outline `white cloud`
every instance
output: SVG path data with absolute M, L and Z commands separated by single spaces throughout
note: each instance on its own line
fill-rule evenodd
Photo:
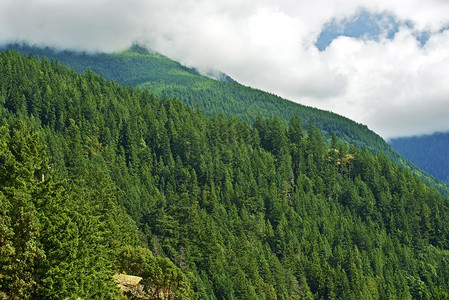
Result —
M 378 42 L 372 41 L 361 41 L 346 37 L 335 40 L 326 50 L 329 65 L 344 71 L 349 81 L 346 93 L 340 97 L 329 99 L 327 104 L 332 110 L 356 120 L 367 124 L 373 129 L 387 138 L 397 136 L 402 136 L 449 130 L 448 118 L 449 114 L 449 87 L 445 82 L 449 72 L 449 53 L 447 45 L 449 41 L 449 31 L 433 35 L 423 49 L 414 37 L 409 29 L 402 27 L 393 40 L 383 39 Z
M 220 69 L 242 83 L 266 90 L 305 104 L 333 111 L 366 124 L 386 138 L 390 137 L 449 130 L 449 90 L 445 81 L 449 74 L 449 31 L 441 31 L 449 25 L 449 2 L 445 0 L 397 0 L 393 1 L 377 0 L 304 1 L 288 0 L 154 0 L 150 1 L 132 0 L 65 0 L 2 0 L 0 4 L 0 43 L 24 40 L 36 44 L 91 51 L 117 51 L 125 48 L 137 40 L 155 50 L 186 64 L 204 69 Z M 353 17 L 360 9 L 377 14 L 386 13 L 397 18 L 400 24 L 409 23 L 409 27 L 402 27 L 391 41 L 382 35 L 377 41 L 341 37 L 333 41 L 325 51 L 320 52 L 314 44 L 325 24 Z M 421 47 L 414 36 L 423 31 L 430 32 L 430 37 L 425 47 Z M 388 30 L 388 23 L 381 27 Z
M 33 44 L 42 45 L 48 45 L 57 47 L 90 51 L 114 51 L 123 49 L 127 47 L 142 35 L 143 24 L 135 21 L 146 16 L 140 11 L 141 5 L 139 0 L 132 0 L 125 2 L 115 0 L 97 0 L 89 1 L 83 0 L 77 1 L 69 0 L 65 1 L 47 0 L 2 0 L 0 4 L 0 43 L 26 41 Z

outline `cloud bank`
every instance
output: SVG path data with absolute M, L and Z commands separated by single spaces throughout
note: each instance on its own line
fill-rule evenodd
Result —
M 112 52 L 125 49 L 136 41 L 185 64 L 205 70 L 218 69 L 244 84 L 272 92 L 297 102 L 335 112 L 365 124 L 385 138 L 445 131 L 449 131 L 449 86 L 446 82 L 449 74 L 449 2 L 445 0 L 398 0 L 394 1 L 376 0 L 365 1 L 345 0 L 328 1 L 260 0 L 153 0 L 149 1 L 135 0 L 65 0 L 3 0 L 0 4 L 0 44 L 25 41 L 32 44 L 79 50 Z M 317 40 L 330 24 L 337 27 L 357 18 L 361 13 L 387 17 L 376 18 L 378 31 L 354 36 L 335 36 L 321 52 L 316 45 Z M 426 43 L 420 43 L 419 37 L 428 36 Z

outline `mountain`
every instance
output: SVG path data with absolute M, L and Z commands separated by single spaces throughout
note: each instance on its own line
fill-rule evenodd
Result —
M 1 52 L 0 57 L 0 282 L 0 299 L 104 299 L 120 298 L 120 294 L 112 276 L 116 272 L 132 273 L 142 277 L 145 284 L 150 283 L 159 290 L 149 289 L 148 293 L 158 294 L 162 289 L 169 298 L 175 293 L 173 285 L 176 281 L 176 292 L 191 300 L 194 295 L 186 276 L 172 261 L 152 253 L 148 248 L 148 242 L 136 223 L 125 210 L 119 200 L 123 192 L 111 178 L 110 171 L 105 166 L 104 148 L 94 135 L 87 136 L 87 129 L 96 131 L 96 123 L 79 122 L 91 113 L 88 106 L 101 100 L 93 93 L 94 86 L 87 86 L 95 82 L 103 86 L 113 100 L 115 91 L 127 92 L 122 87 L 99 80 L 91 80 L 93 75 L 79 76 L 60 65 L 52 64 L 47 60 L 27 59 L 11 52 Z
M 318 128 L 325 139 L 329 142 L 333 132 L 340 139 L 346 141 L 359 148 L 367 149 L 373 153 L 382 152 L 394 162 L 401 166 L 409 169 L 420 177 L 426 184 L 436 187 L 444 196 L 449 196 L 449 185 L 441 182 L 432 176 L 424 172 L 398 153 L 379 136 L 364 125 L 355 122 L 349 119 L 333 113 L 306 106 L 284 99 L 272 94 L 241 85 L 222 73 L 217 73 L 224 81 L 215 80 L 207 76 L 203 76 L 194 69 L 186 67 L 159 54 L 151 52 L 141 46 L 135 45 L 123 52 L 111 54 L 100 53 L 94 54 L 70 51 L 60 51 L 50 48 L 42 48 L 16 44 L 5 46 L 23 53 L 58 60 L 64 65 L 68 65 L 79 73 L 84 71 L 88 68 L 106 78 L 121 84 L 147 90 L 160 97 L 176 98 L 191 107 L 198 108 L 208 116 L 216 113 L 228 116 L 236 116 L 252 124 L 259 116 L 266 117 L 279 116 L 283 123 L 287 123 L 292 116 L 298 116 L 305 126 L 310 121 Z
M 270 117 L 276 115 L 286 122 L 294 115 L 299 116 L 306 125 L 309 120 L 322 130 L 326 137 L 330 138 L 331 132 L 354 145 L 372 150 L 386 150 L 391 149 L 382 139 L 371 131 L 365 126 L 338 115 L 328 112 L 305 106 L 289 101 L 268 93 L 241 85 L 232 80 L 223 81 L 215 80 L 207 76 L 203 76 L 194 69 L 186 67 L 159 54 L 150 52 L 142 47 L 135 45 L 128 50 L 119 53 L 109 54 L 92 54 L 68 51 L 59 51 L 49 48 L 40 48 L 23 45 L 11 45 L 6 48 L 14 49 L 25 54 L 30 54 L 41 57 L 45 56 L 51 59 L 56 59 L 64 65 L 68 65 L 78 73 L 82 73 L 88 68 L 106 78 L 126 86 L 130 86 L 148 90 L 157 96 L 171 98 L 175 97 L 191 107 L 199 108 L 207 115 L 214 113 L 236 116 L 253 124 L 259 114 L 264 117 Z
M 54 61 L 22 56 L 12 50 L 0 53 L 0 266 L 0 296 L 4 298 L 101 299 L 133 297 L 121 294 L 113 281 L 113 274 L 122 273 L 141 277 L 145 298 L 201 299 L 448 299 L 449 293 L 449 202 L 409 171 L 394 164 L 383 154 L 374 155 L 369 151 L 350 146 L 334 134 L 329 142 L 323 138 L 319 129 L 310 122 L 304 129 L 300 117 L 294 116 L 285 124 L 279 117 L 257 118 L 252 125 L 238 118 L 215 115 L 208 117 L 176 100 L 156 97 L 145 90 L 123 87 L 88 70 L 81 75 Z
M 442 181 L 449 183 L 449 132 L 444 133 L 436 133 L 429 135 L 406 137 L 393 139 L 389 141 L 390 145 L 405 157 L 422 169 Z

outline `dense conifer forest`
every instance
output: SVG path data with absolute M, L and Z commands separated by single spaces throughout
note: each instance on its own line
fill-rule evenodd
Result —
M 251 124 L 236 117 L 212 114 L 208 117 L 176 100 L 156 96 L 145 90 L 123 87 L 88 70 L 81 75 L 57 62 L 21 55 L 13 51 L 3 51 L 0 57 L 0 298 L 93 299 L 123 298 L 112 278 L 116 272 L 142 276 L 147 299 L 186 299 L 449 299 L 449 203 L 433 188 L 427 186 L 410 171 L 391 162 L 386 155 L 356 148 L 334 135 L 325 140 L 317 125 L 293 115 L 287 123 L 277 116 L 267 118 L 259 114 Z
M 298 116 L 305 125 L 310 121 L 319 129 L 325 140 L 329 142 L 333 133 L 341 140 L 346 141 L 359 148 L 369 150 L 373 153 L 383 152 L 392 161 L 411 170 L 421 178 L 428 185 L 436 187 L 444 196 L 449 197 L 449 186 L 437 180 L 412 164 L 392 148 L 378 135 L 363 125 L 331 112 L 321 110 L 289 101 L 272 94 L 241 85 L 224 74 L 219 74 L 220 80 L 216 80 L 203 76 L 196 70 L 182 65 L 159 54 L 150 52 L 142 46 L 134 45 L 129 49 L 121 52 L 109 54 L 103 53 L 90 53 L 35 47 L 24 44 L 17 44 L 7 46 L 24 54 L 58 60 L 61 64 L 69 66 L 79 73 L 84 72 L 88 68 L 98 74 L 102 74 L 105 78 L 123 85 L 147 90 L 159 98 L 176 98 L 190 107 L 200 109 L 207 117 L 216 113 L 239 118 L 253 125 L 259 115 L 265 118 L 278 116 L 282 122 L 287 123 L 292 116 Z

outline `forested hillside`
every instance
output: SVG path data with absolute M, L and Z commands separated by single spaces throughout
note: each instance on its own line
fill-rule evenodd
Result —
M 104 157 L 96 152 L 101 145 L 95 140 L 83 141 L 85 136 L 73 119 L 65 119 L 58 131 L 50 125 L 52 118 L 81 108 L 80 103 L 72 103 L 71 108 L 59 106 L 69 99 L 76 101 L 83 101 L 88 98 L 77 84 L 81 78 L 59 66 L 31 59 L 24 59 L 15 53 L 1 53 L 0 64 L 0 299 L 80 299 L 104 299 L 119 298 L 120 294 L 112 278 L 113 274 L 119 272 L 131 272 L 142 277 L 150 295 L 163 289 L 170 295 L 178 294 L 185 299 L 190 299 L 193 294 L 189 283 L 181 270 L 170 261 L 159 256 L 155 257 L 148 249 L 147 237 L 139 229 L 120 203 L 121 196 L 120 191 L 112 179 Z M 94 148 L 88 150 L 84 141 Z M 74 97 L 72 92 L 78 93 L 78 97 Z M 62 98 L 64 92 L 67 98 Z
M 106 80 L 89 70 L 80 75 L 56 62 L 22 56 L 14 51 L 0 52 L 0 295 L 12 298 L 115 298 L 119 294 L 111 278 L 115 272 L 143 276 L 148 297 L 161 297 L 160 290 L 173 299 L 446 299 L 449 294 L 449 205 L 447 200 L 407 170 L 394 164 L 383 154 L 374 155 L 340 140 L 334 134 L 328 143 L 314 124 L 293 116 L 286 125 L 277 117 L 255 119 L 253 126 L 237 118 L 214 114 L 208 118 L 176 100 L 157 97 L 146 91 L 124 87 Z
M 232 81 L 219 81 L 200 75 L 196 70 L 188 68 L 159 54 L 151 53 L 136 44 L 127 51 L 111 54 L 92 54 L 69 51 L 59 51 L 49 48 L 41 48 L 24 45 L 11 45 L 7 47 L 23 53 L 41 57 L 45 56 L 51 59 L 56 59 L 64 65 L 68 65 L 77 72 L 82 73 L 88 68 L 106 78 L 126 86 L 136 87 L 148 90 L 156 96 L 170 98 L 175 97 L 191 107 L 199 108 L 208 116 L 214 113 L 236 116 L 252 124 L 260 113 L 264 117 L 279 116 L 281 120 L 287 122 L 293 115 L 297 115 L 306 123 L 310 120 L 330 139 L 330 132 L 335 132 L 338 137 L 349 142 L 354 145 L 375 151 L 382 150 L 388 150 L 388 145 L 378 136 L 371 131 L 367 127 L 335 114 L 295 103 L 265 92 L 247 87 Z
M 333 113 L 298 104 L 268 93 L 241 85 L 224 75 L 220 76 L 226 81 L 219 81 L 200 75 L 196 70 L 188 68 L 161 55 L 149 52 L 144 48 L 136 45 L 123 52 L 111 54 L 92 54 L 69 51 L 59 51 L 49 48 L 32 47 L 25 45 L 10 45 L 9 48 L 15 49 L 20 52 L 59 60 L 63 65 L 68 65 L 76 71 L 82 73 L 88 68 L 99 74 L 122 85 L 135 87 L 148 90 L 157 97 L 176 98 L 191 107 L 198 108 L 208 116 L 217 113 L 240 118 L 253 124 L 259 114 L 265 118 L 276 116 L 286 125 L 292 116 L 299 116 L 305 125 L 310 121 L 320 130 L 325 140 L 330 141 L 331 134 L 335 133 L 340 140 L 348 142 L 356 147 L 369 150 L 373 153 L 382 152 L 394 162 L 411 170 L 429 185 L 436 187 L 444 195 L 449 198 L 449 185 L 440 182 L 405 159 L 392 148 L 379 136 L 363 125 Z
M 390 143 L 396 150 L 419 167 L 430 174 L 443 181 L 449 183 L 449 133 L 435 133 L 431 135 L 408 137 L 392 139 Z

